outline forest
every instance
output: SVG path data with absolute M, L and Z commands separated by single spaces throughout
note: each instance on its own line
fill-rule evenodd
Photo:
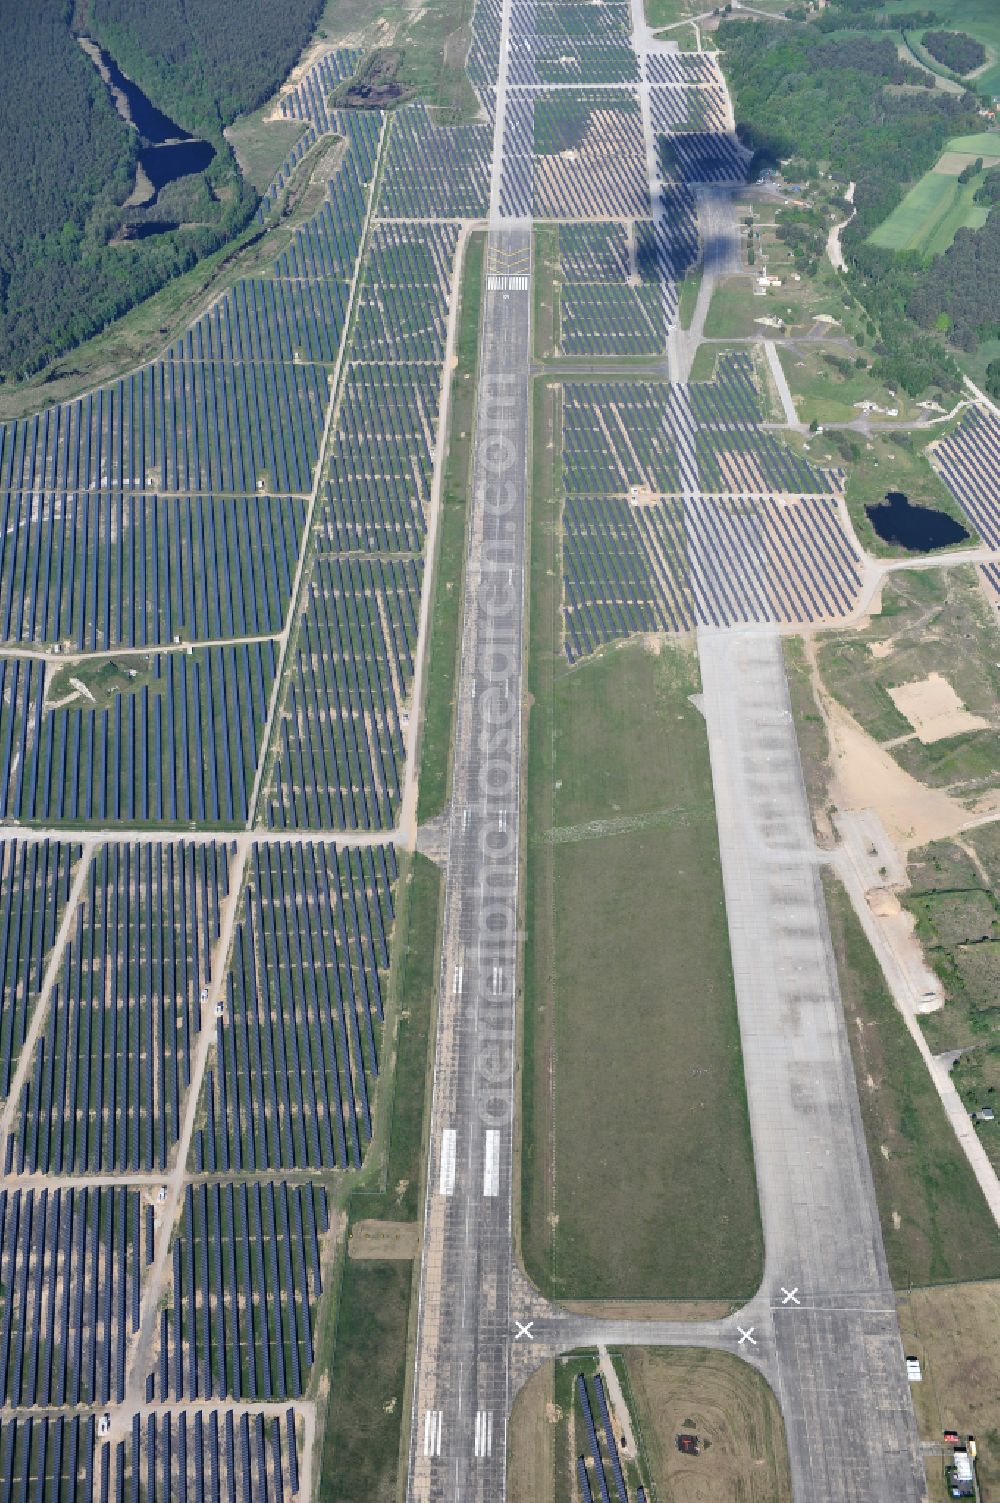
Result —
M 134 188 L 141 138 L 117 113 L 100 76 L 73 35 L 73 0 L 33 0 L 4 8 L 4 46 L 0 56 L 0 95 L 3 99 L 6 138 L 0 166 L 0 382 L 25 378 L 102 329 L 241 231 L 252 217 L 258 199 L 241 174 L 221 130 L 241 111 L 255 107 L 279 85 L 310 37 L 322 0 L 156 0 L 91 0 L 85 25 L 159 109 L 215 147 L 214 159 L 205 171 L 172 181 L 157 197 L 156 215 L 177 228 L 142 239 L 122 240 L 122 227 L 142 216 L 125 205 Z
M 158 107 L 194 134 L 214 136 L 240 114 L 257 109 L 288 74 L 309 39 L 322 11 L 323 0 L 192 0 L 89 0 L 88 25 L 93 35 L 110 51 L 125 74 L 140 86 Z
M 963 76 L 982 66 L 987 56 L 985 48 L 979 41 L 964 33 L 944 30 L 925 31 L 921 39 L 922 46 L 935 60 L 959 76 Z
M 959 258 L 970 259 L 965 236 L 977 237 L 974 253 L 981 276 L 992 258 L 993 224 L 978 232 L 961 231 L 951 251 L 928 270 L 920 257 L 894 255 L 866 244 L 868 234 L 893 210 L 909 187 L 934 165 L 949 138 L 983 129 L 975 96 L 936 90 L 928 74 L 899 60 L 893 40 L 855 32 L 853 10 L 850 30 L 760 21 L 725 21 L 717 32 L 742 138 L 765 159 L 811 159 L 827 163 L 835 180 L 856 182 L 856 215 L 841 239 L 852 272 L 851 284 L 876 330 L 876 370 L 879 378 L 916 396 L 933 386 L 943 390 L 955 387 L 958 375 L 955 362 L 940 334 L 962 325 L 965 300 L 953 289 L 954 315 L 942 320 L 940 285 L 959 275 Z

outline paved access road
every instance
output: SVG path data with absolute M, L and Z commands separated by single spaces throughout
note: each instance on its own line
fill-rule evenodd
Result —
M 454 755 L 440 995 L 421 1276 L 408 1486 L 411 1503 L 445 1499 L 460 1503 L 495 1503 L 504 1497 L 510 1349 L 511 1184 L 517 949 L 517 909 L 528 411 L 530 230 L 516 225 L 489 233 L 464 609 L 462 651 Z

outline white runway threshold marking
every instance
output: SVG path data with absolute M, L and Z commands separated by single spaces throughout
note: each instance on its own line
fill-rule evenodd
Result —
M 456 1133 L 455 1129 L 447 1129 L 442 1132 L 440 1159 L 439 1193 L 448 1197 L 453 1194 L 455 1186 L 457 1150 Z
M 427 1410 L 425 1414 L 424 1437 L 424 1457 L 440 1457 L 441 1449 L 443 1422 L 443 1412 L 438 1410 Z
M 488 290 L 505 292 L 516 291 L 528 291 L 529 280 L 527 275 L 488 275 Z
M 496 1197 L 499 1192 L 500 1166 L 500 1139 L 498 1130 L 488 1130 L 485 1135 L 483 1193 L 485 1197 Z
M 475 1429 L 475 1457 L 480 1458 L 485 1458 L 492 1455 L 493 1424 L 492 1411 L 479 1411 L 476 1416 Z

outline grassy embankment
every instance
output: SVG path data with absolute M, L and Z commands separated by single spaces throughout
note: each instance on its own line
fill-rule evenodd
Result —
M 447 800 L 463 593 L 464 562 L 478 370 L 485 236 L 478 231 L 468 239 L 462 276 L 456 354 L 458 363 L 453 371 L 447 454 L 442 482 L 440 528 L 421 741 L 418 819 L 422 823 L 441 813 Z
M 319 1498 L 325 1503 L 352 1503 L 395 1496 L 407 1404 L 407 1343 L 414 1308 L 416 1269 L 409 1256 L 357 1258 L 344 1253 L 339 1270 L 340 1288 L 324 1302 L 325 1318 L 320 1330 L 313 1382 L 322 1415 L 322 1400 L 329 1394 L 318 1453 L 320 1460 Z M 418 1228 L 422 1198 L 422 1149 L 435 995 L 437 939 L 441 884 L 437 868 L 416 855 L 401 897 L 390 994 L 398 1028 L 383 1072 L 393 1096 L 378 1117 L 383 1129 L 364 1173 L 366 1187 L 349 1195 L 347 1210 L 349 1231 L 370 1220 L 398 1225 L 408 1252 Z
M 776 1398 L 760 1374 L 728 1354 L 682 1349 L 638 1348 L 611 1354 L 628 1407 L 640 1458 L 620 1451 L 631 1497 L 636 1477 L 641 1479 L 647 1495 L 661 1499 L 740 1499 L 742 1503 L 789 1503 L 791 1492 L 784 1428 Z M 576 1496 L 575 1457 L 587 1451 L 581 1410 L 572 1393 L 576 1374 L 590 1375 L 598 1367 L 595 1353 L 583 1351 L 542 1368 L 519 1395 L 512 1414 L 508 1452 L 508 1486 L 511 1503 L 552 1503 L 555 1499 Z M 676 1434 L 681 1431 L 697 1433 L 704 1446 L 699 1457 L 685 1456 L 676 1449 Z
M 521 1236 L 527 1269 L 546 1291 L 561 1298 L 743 1299 L 756 1288 L 761 1270 L 761 1238 L 704 722 L 688 698 L 697 688 L 697 664 L 690 647 L 630 644 L 567 670 L 560 643 L 558 412 L 551 385 L 540 380 L 535 388 L 533 449 L 527 889 L 522 1133 Z

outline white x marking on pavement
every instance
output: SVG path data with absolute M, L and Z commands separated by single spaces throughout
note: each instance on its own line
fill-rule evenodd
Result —
M 515 1323 L 518 1328 L 513 1340 L 517 1341 L 526 1338 L 533 1341 L 534 1337 L 532 1330 L 534 1324 L 533 1320 L 523 1323 L 515 1318 Z
M 782 1301 L 783 1305 L 793 1304 L 800 1305 L 800 1301 L 797 1297 L 798 1291 L 798 1285 L 790 1290 L 781 1285 L 781 1292 L 784 1297 Z
M 737 1344 L 742 1347 L 746 1341 L 752 1345 L 756 1346 L 757 1342 L 753 1334 L 755 1328 L 752 1326 L 746 1329 L 738 1325 L 738 1329 L 741 1333 Z

